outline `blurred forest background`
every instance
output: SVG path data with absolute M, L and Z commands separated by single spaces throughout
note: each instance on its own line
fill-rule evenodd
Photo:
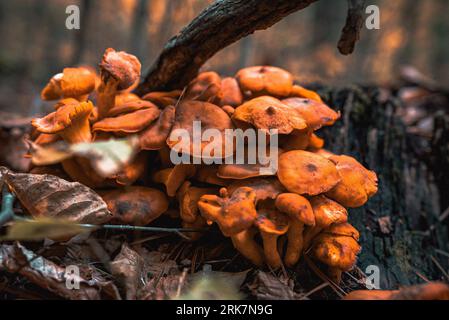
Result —
M 361 41 L 357 43 L 355 53 L 349 56 L 343 56 L 338 53 L 336 46 L 346 15 L 347 3 L 343 0 L 320 0 L 304 10 L 291 15 L 266 31 L 259 31 L 227 48 L 211 59 L 204 68 L 213 69 L 225 75 L 231 75 L 244 66 L 264 64 L 276 65 L 290 70 L 303 84 L 314 82 L 336 85 L 355 83 L 392 84 L 397 78 L 399 66 L 411 65 L 441 83 L 447 82 L 449 73 L 449 18 L 449 0 L 416 1 L 412 0 L 371 0 L 366 3 L 380 6 L 381 16 L 380 30 L 362 29 Z M 214 1 L 208 0 L 16 0 L 12 1 L 0 1 L 0 28 L 2 35 L 2 43 L 0 49 L 0 110 L 21 113 L 28 116 L 42 112 L 42 104 L 39 98 L 39 91 L 52 75 L 61 71 L 63 67 L 83 64 L 96 65 L 106 47 L 128 51 L 140 57 L 144 71 L 150 66 L 168 39 L 175 34 L 204 8 Z M 80 5 L 81 12 L 81 30 L 69 30 L 65 29 L 66 7 L 72 4 Z

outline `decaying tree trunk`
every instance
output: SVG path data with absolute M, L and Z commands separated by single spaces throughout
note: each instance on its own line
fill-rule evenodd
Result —
M 322 129 L 320 135 L 326 139 L 327 148 L 333 152 L 347 154 L 353 156 L 378 174 L 380 191 L 361 208 L 349 209 L 351 222 L 360 231 L 362 250 L 357 265 L 364 272 L 369 265 L 377 265 L 380 269 L 380 285 L 382 289 L 392 289 L 402 285 L 421 283 L 426 279 L 433 280 L 441 279 L 444 275 L 437 264 L 442 265 L 447 271 L 448 257 L 441 255 L 441 250 L 447 252 L 449 244 L 447 227 L 439 219 L 441 212 L 439 197 L 444 197 L 444 191 L 435 184 L 434 173 L 409 147 L 405 126 L 395 114 L 398 105 L 395 99 L 385 96 L 379 88 L 367 88 L 354 87 L 340 90 L 326 89 L 321 92 L 330 105 L 342 111 L 342 117 L 334 126 Z M 435 143 L 432 148 L 437 152 L 444 146 Z

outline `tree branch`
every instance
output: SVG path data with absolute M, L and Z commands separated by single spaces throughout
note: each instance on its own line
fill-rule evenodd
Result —
M 199 69 L 209 58 L 222 49 L 257 30 L 266 29 L 290 14 L 306 7 L 317 0 L 218 0 L 204 10 L 176 36 L 169 40 L 159 57 L 149 71 L 145 79 L 136 90 L 137 94 L 142 95 L 151 91 L 179 88 L 185 85 L 197 75 Z
M 355 43 L 360 39 L 360 31 L 363 25 L 363 10 L 365 6 L 365 0 L 348 0 L 348 8 L 346 20 L 338 45 L 339 52 L 344 55 L 348 55 L 352 53 L 355 47 Z

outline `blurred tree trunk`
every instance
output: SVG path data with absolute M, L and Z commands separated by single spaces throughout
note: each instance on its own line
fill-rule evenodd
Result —
M 148 17 L 148 12 L 149 0 L 138 0 L 134 11 L 131 30 L 130 47 L 132 53 L 139 57 L 144 57 L 144 44 L 148 43 L 146 35 L 146 25 Z
M 249 66 L 251 64 L 250 62 L 252 53 L 253 43 L 253 39 L 250 35 L 240 40 L 240 50 L 239 65 L 239 69 Z
M 441 259 L 441 251 L 448 252 L 449 243 L 447 226 L 440 221 L 441 210 L 438 197 L 444 197 L 447 190 L 439 189 L 435 183 L 435 176 L 442 167 L 429 168 L 409 146 L 406 128 L 402 122 L 395 114 L 398 106 L 395 98 L 378 88 L 373 87 L 369 88 L 351 87 L 341 90 L 328 88 L 321 92 L 327 103 L 341 110 L 342 118 L 333 126 L 322 129 L 318 134 L 324 137 L 327 144 L 326 148 L 338 154 L 349 154 L 377 173 L 379 180 L 379 192 L 362 207 L 349 210 L 349 221 L 360 231 L 362 250 L 356 265 L 364 272 L 369 265 L 379 266 L 380 272 L 380 284 L 382 289 L 396 289 L 400 285 L 422 283 L 424 279 L 435 280 L 442 279 L 443 274 L 436 264 L 435 259 L 447 270 L 447 258 Z M 447 138 L 432 146 L 435 154 L 444 154 L 447 162 Z
M 89 30 L 88 25 L 90 18 L 92 10 L 93 4 L 92 0 L 80 0 L 80 16 L 81 22 L 79 30 L 74 30 L 75 34 L 74 39 L 74 47 L 72 59 L 72 65 L 77 65 L 83 61 L 83 54 L 85 50 L 86 40 L 86 36 Z

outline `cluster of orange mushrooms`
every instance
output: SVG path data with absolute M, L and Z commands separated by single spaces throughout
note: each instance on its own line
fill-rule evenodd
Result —
M 140 97 L 131 92 L 139 81 L 141 65 L 136 57 L 127 53 L 107 49 L 100 64 L 100 74 L 90 67 L 67 68 L 51 79 L 41 93 L 43 100 L 57 100 L 54 112 L 33 121 L 35 144 L 46 145 L 62 139 L 71 144 L 83 142 L 100 141 L 133 135 L 139 138 L 139 153 L 119 174 L 104 178 L 94 171 L 87 159 L 78 157 L 64 160 L 61 164 L 67 176 L 96 190 L 103 197 L 112 213 L 112 222 L 139 225 L 146 225 L 175 207 L 184 227 L 203 228 L 215 223 L 241 254 L 259 267 L 266 264 L 274 270 L 284 264 L 292 268 L 305 252 L 329 267 L 329 276 L 338 282 L 342 272 L 353 268 L 360 249 L 358 231 L 348 223 L 347 209 L 362 206 L 377 190 L 377 176 L 352 157 L 334 154 L 324 149 L 324 141 L 315 134 L 319 128 L 333 124 L 341 116 L 324 103 L 318 94 L 295 84 L 290 73 L 277 67 L 259 66 L 244 68 L 233 77 L 222 78 L 215 72 L 201 72 L 185 89 L 166 92 L 152 92 Z M 171 131 L 182 127 L 192 133 L 194 121 L 201 121 L 202 131 L 213 127 L 224 133 L 225 129 L 252 128 L 264 130 L 277 129 L 279 141 L 278 171 L 271 175 L 261 175 L 260 164 L 171 164 L 169 153 L 175 142 L 170 139 Z M 43 173 L 49 168 L 35 167 L 30 172 Z M 142 177 L 151 177 L 151 182 L 135 184 Z M 201 233 L 192 233 L 192 240 L 201 237 Z

